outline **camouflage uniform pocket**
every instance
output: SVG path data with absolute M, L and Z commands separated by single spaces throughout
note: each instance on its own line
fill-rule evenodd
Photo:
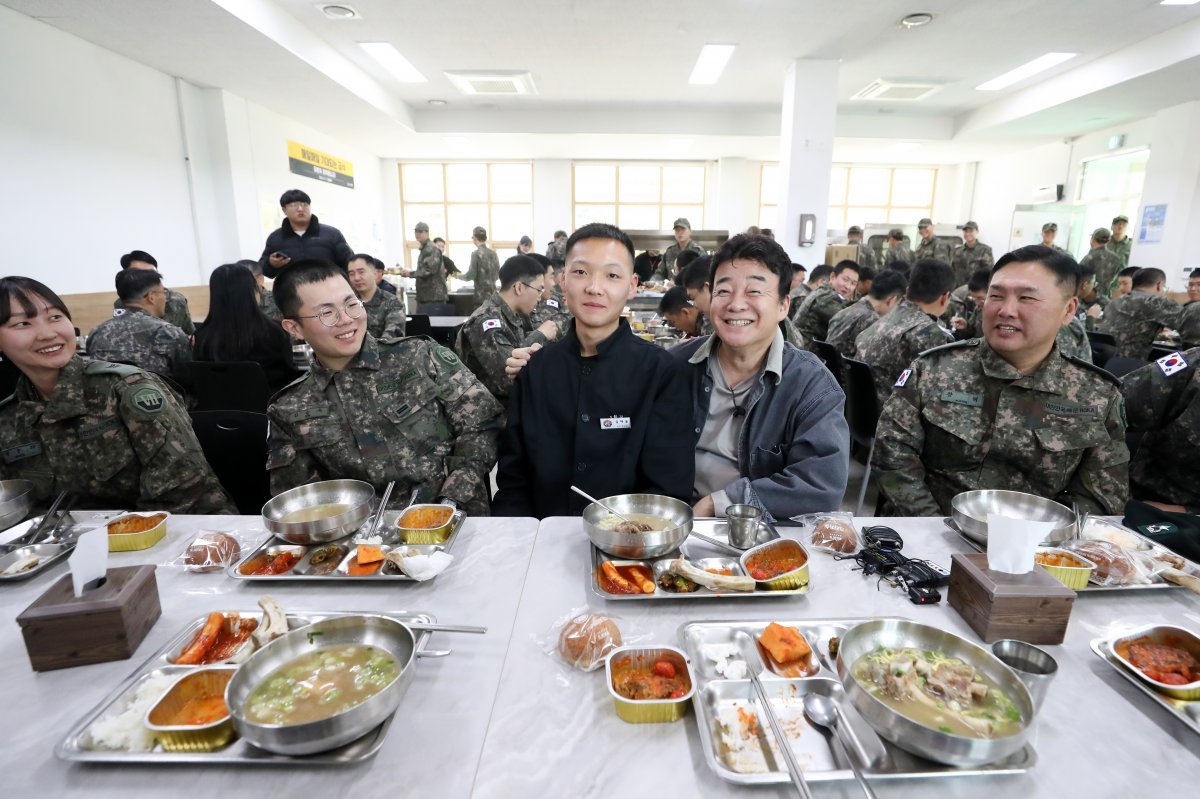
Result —
M 1105 446 L 1110 442 L 1110 435 L 1103 425 L 1096 423 L 1046 427 L 1034 430 L 1039 448 L 1053 455 L 1071 454 L 1074 458 L 1082 457 L 1082 451 L 1092 447 Z
M 986 422 L 977 410 L 968 406 L 934 404 L 921 410 L 925 429 L 925 439 L 922 460 L 929 466 L 937 470 L 960 471 L 976 469 L 982 464 L 984 454 L 982 444 L 987 431 Z
M 341 424 L 331 420 L 327 421 L 323 421 L 304 423 L 297 427 L 294 446 L 296 450 L 308 450 L 348 443 Z

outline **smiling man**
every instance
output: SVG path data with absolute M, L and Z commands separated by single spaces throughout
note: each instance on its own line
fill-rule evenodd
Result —
M 1125 443 L 1125 416 L 1119 381 L 1103 370 L 1063 355 L 1056 343 L 1057 332 L 1076 313 L 1079 268 L 1072 258 L 1041 246 L 1026 246 L 1003 256 L 994 267 L 982 314 L 983 337 L 928 350 L 901 373 L 880 418 L 873 463 L 890 507 L 885 515 L 948 516 L 952 497 L 965 490 L 1002 489 L 1031 493 L 1100 514 L 1121 514 L 1128 496 L 1129 453 Z
M 415 502 L 430 502 L 440 495 L 452 499 L 472 515 L 488 514 L 490 489 L 487 477 L 496 460 L 496 439 L 504 423 L 503 408 L 451 351 L 419 336 L 380 342 L 366 332 L 366 311 L 343 274 L 333 264 L 313 261 L 291 264 L 274 283 L 275 298 L 284 318 L 283 327 L 312 346 L 315 360 L 308 374 L 276 393 L 269 408 L 269 472 L 273 493 L 320 480 L 351 478 L 372 483 L 378 492 L 395 479 L 397 496 L 412 495 Z
M 509 393 L 508 424 L 502 436 L 494 511 L 498 515 L 543 517 L 580 514 L 588 503 L 569 490 L 572 484 L 599 498 L 626 493 L 658 493 L 686 501 L 691 496 L 694 472 L 691 403 L 685 368 L 664 350 L 635 336 L 621 312 L 636 292 L 633 243 L 627 235 L 614 226 L 596 223 L 577 229 L 566 243 L 566 273 L 564 291 L 573 320 L 564 338 L 534 353 L 516 378 Z
M 818 288 L 805 298 L 792 318 L 796 328 L 805 341 L 819 340 L 823 341 L 827 339 L 829 323 L 833 316 L 850 304 L 859 281 L 859 266 L 855 261 L 845 260 L 840 262 L 834 267 L 828 284 Z
M 351 285 L 366 310 L 368 319 L 367 330 L 376 340 L 400 337 L 405 334 L 406 314 L 403 305 L 397 296 L 383 290 L 378 283 L 375 259 L 368 254 L 357 254 L 349 261 L 347 273 Z

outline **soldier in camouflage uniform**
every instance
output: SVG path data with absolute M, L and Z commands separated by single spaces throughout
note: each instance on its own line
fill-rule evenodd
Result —
M 916 261 L 925 260 L 941 260 L 948 264 L 952 261 L 952 247 L 950 243 L 934 235 L 932 221 L 928 218 L 923 218 L 918 223 L 918 231 L 920 235 L 920 240 L 914 252 Z
M 1145 359 L 1149 356 L 1154 339 L 1162 328 L 1178 329 L 1183 318 L 1183 307 L 1164 294 L 1165 276 L 1162 270 L 1150 268 L 1140 270 L 1133 277 L 1133 291 L 1112 300 L 1106 309 L 1102 329 L 1116 338 L 1116 355 L 1131 358 Z
M 1076 311 L 1077 266 L 1067 257 L 1046 256 L 1044 248 L 1028 246 L 1001 258 L 993 275 L 984 317 L 984 339 L 960 342 L 928 351 L 900 374 L 879 422 L 873 464 L 892 513 L 908 516 L 948 515 L 952 498 L 963 491 L 982 489 L 1016 490 L 1079 505 L 1083 511 L 1104 514 L 1121 514 L 1128 496 L 1128 450 L 1125 443 L 1124 410 L 1118 380 L 1102 370 L 1065 357 L 1054 344 L 1062 323 Z M 1021 296 L 1033 285 L 1043 302 L 1022 303 Z
M 854 225 L 849 228 L 847 232 L 848 244 L 858 247 L 857 257 L 855 259 L 859 266 L 869 268 L 874 270 L 877 269 L 877 260 L 876 255 L 872 248 L 863 239 L 863 231 L 861 227 Z
M 496 441 L 504 422 L 503 408 L 451 351 L 419 336 L 379 343 L 366 332 L 362 307 L 339 270 L 319 261 L 290 265 L 276 281 L 275 292 L 289 332 L 308 341 L 316 357 L 310 372 L 275 395 L 267 412 L 270 423 L 268 470 L 274 493 L 319 480 L 349 478 L 371 482 L 378 491 L 395 479 L 397 496 L 415 495 L 415 501 L 428 502 L 439 496 L 448 496 L 473 515 L 489 512 L 489 472 L 496 462 Z
M 168 295 L 163 319 L 179 328 L 189 337 L 195 334 L 195 326 L 190 314 L 187 298 L 182 294 L 163 286 Z M 157 260 L 147 252 L 135 250 L 121 257 L 120 262 L 122 270 L 131 269 L 150 270 L 157 271 Z M 125 308 L 119 297 L 114 303 L 114 310 Z
M 952 292 L 949 306 L 942 318 L 943 324 L 952 331 L 956 339 L 963 340 L 980 337 L 982 329 L 982 310 L 991 276 L 991 268 L 980 268 L 972 272 L 966 285 L 960 286 Z
M 1200 515 L 1200 462 L 1197 458 L 1200 440 L 1200 348 L 1193 348 L 1158 360 L 1126 375 L 1122 387 L 1128 419 L 1128 431 L 1146 433 L 1130 465 L 1130 480 L 1133 497 L 1140 500 L 1179 506 L 1171 509 Z
M 1196 269 L 1191 272 L 1188 284 L 1189 302 L 1184 307 L 1178 329 L 1181 341 L 1181 345 L 1185 350 L 1200 346 L 1200 269 Z
M 235 513 L 234 507 L 206 461 L 185 409 L 175 394 L 155 376 L 131 366 L 84 360 L 76 354 L 74 327 L 60 298 L 45 286 L 25 277 L 0 278 L 0 294 L 5 295 L 8 312 L 0 322 L 0 352 L 22 372 L 13 394 L 0 403 L 0 479 L 30 479 L 35 487 L 35 507 L 46 508 L 63 489 L 76 494 L 79 508 L 113 508 L 193 514 Z M 20 317 L 26 324 L 9 324 Z
M 858 266 L 856 262 L 847 260 L 838 263 L 834 268 L 828 284 L 815 290 L 792 312 L 791 319 L 800 335 L 807 341 L 817 340 L 826 341 L 829 323 L 833 316 L 847 306 L 858 282 Z
M 706 254 L 703 248 L 690 238 L 691 234 L 690 222 L 685 218 L 677 218 L 673 226 L 676 242 L 668 247 L 664 252 L 661 260 L 651 278 L 651 282 L 662 283 L 673 279 L 676 260 L 684 250 L 691 250 L 702 256 Z
M 902 230 L 898 228 L 889 230 L 888 239 L 888 246 L 884 253 L 884 268 L 886 269 L 892 264 L 896 262 L 911 264 L 916 260 L 914 254 L 904 241 L 905 236 Z
M 459 330 L 454 348 L 463 361 L 495 397 L 506 398 L 513 383 L 505 375 L 505 362 L 514 349 L 536 343 L 545 344 L 558 336 L 558 326 L 555 320 L 542 321 L 540 328 L 533 328 L 530 317 L 545 290 L 546 270 L 531 256 L 515 256 L 508 259 L 500 270 L 501 290 L 475 310 Z
M 556 332 L 551 338 L 556 339 L 561 338 L 566 334 L 572 316 L 566 307 L 562 294 L 561 280 L 565 270 L 560 266 L 556 268 L 553 263 L 545 271 L 545 287 L 541 299 L 530 316 L 531 325 L 535 329 L 541 328 L 547 321 L 555 323 Z
M 1056 338 L 1058 348 L 1063 355 L 1089 364 L 1093 363 L 1090 340 L 1083 322 L 1074 316 L 1070 322 L 1062 326 Z
M 282 316 L 274 300 L 273 293 L 270 289 L 262 288 L 259 292 L 259 306 L 261 311 L 269 318 L 277 322 L 281 322 Z
M 903 299 L 908 280 L 896 270 L 886 270 L 875 279 L 868 295 L 834 315 L 829 324 L 826 341 L 837 349 L 844 357 L 858 358 L 856 342 L 858 335 L 895 309 Z
M 127 363 L 186 384 L 188 380 L 187 368 L 192 359 L 191 344 L 187 336 L 177 327 L 166 322 L 161 318 L 165 308 L 166 294 L 157 271 L 129 269 L 116 274 L 116 287 L 125 307 L 114 310 L 113 317 L 99 324 L 88 337 L 88 355 L 97 360 Z
M 429 238 L 429 229 L 426 223 L 418 221 L 414 230 L 415 238 L 421 246 L 417 259 L 417 268 L 402 272 L 407 277 L 414 277 L 416 281 L 416 298 L 419 314 L 423 305 L 434 303 L 445 303 L 448 297 L 446 277 L 443 267 L 443 257 L 441 252 Z
M 565 262 L 565 248 L 568 238 L 568 234 L 562 230 L 556 230 L 553 241 L 548 245 L 545 257 L 553 262 L 560 263 Z
M 1125 234 L 1129 221 L 1126 215 L 1118 215 L 1112 221 L 1111 237 L 1105 248 L 1119 259 L 1122 268 L 1128 267 L 1131 251 L 1132 239 Z
M 975 270 L 985 268 L 990 270 L 994 264 L 994 259 L 991 247 L 977 240 L 978 226 L 974 221 L 968 221 L 963 226 L 964 244 L 954 248 L 951 258 L 949 262 L 955 275 L 955 286 L 965 284 Z
M 477 226 L 473 229 L 472 241 L 477 248 L 472 254 L 468 271 L 461 279 L 474 282 L 475 299 L 478 303 L 482 303 L 495 295 L 500 266 L 497 253 L 486 245 L 487 237 L 486 229 L 481 226 Z
M 1098 293 L 1096 283 L 1096 277 L 1090 266 L 1080 265 L 1080 283 L 1077 295 L 1080 302 L 1077 315 L 1087 331 L 1098 330 L 1110 300 Z
M 1058 228 L 1057 223 L 1049 222 L 1043 225 L 1041 231 L 1042 237 L 1042 241 L 1041 245 L 1060 253 L 1066 254 L 1066 250 L 1055 243 Z
M 1092 235 L 1090 252 L 1084 256 L 1079 263 L 1081 267 L 1091 270 L 1096 276 L 1097 293 L 1106 298 L 1112 296 L 1118 272 L 1123 268 L 1118 258 L 1105 248 L 1112 236 L 1107 228 L 1097 228 Z
M 407 317 L 403 305 L 398 297 L 383 290 L 378 286 L 376 270 L 373 257 L 365 254 L 357 254 L 348 261 L 347 275 L 351 285 L 367 312 L 367 332 L 377 340 L 404 337 Z

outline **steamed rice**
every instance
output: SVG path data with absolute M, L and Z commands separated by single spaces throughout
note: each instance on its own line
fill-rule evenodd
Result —
M 88 729 L 92 749 L 134 751 L 150 751 L 155 745 L 154 735 L 144 724 L 145 715 L 155 703 L 175 681 L 175 676 L 160 673 L 152 676 L 141 682 L 123 711 L 105 716 L 94 722 Z

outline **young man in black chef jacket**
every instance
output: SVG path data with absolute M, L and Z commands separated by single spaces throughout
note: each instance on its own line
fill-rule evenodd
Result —
M 694 450 L 697 432 L 693 430 L 690 387 L 685 366 L 662 349 L 635 336 L 621 315 L 626 302 L 636 294 L 637 280 L 633 270 L 634 250 L 630 238 L 614 226 L 596 223 L 577 229 L 567 241 L 564 295 L 574 320 L 564 338 L 535 353 L 516 378 L 509 399 L 507 427 L 501 436 L 494 514 L 508 516 L 579 515 L 588 503 L 569 489 L 572 484 L 599 498 L 625 493 L 658 493 L 689 502 L 694 479 Z

